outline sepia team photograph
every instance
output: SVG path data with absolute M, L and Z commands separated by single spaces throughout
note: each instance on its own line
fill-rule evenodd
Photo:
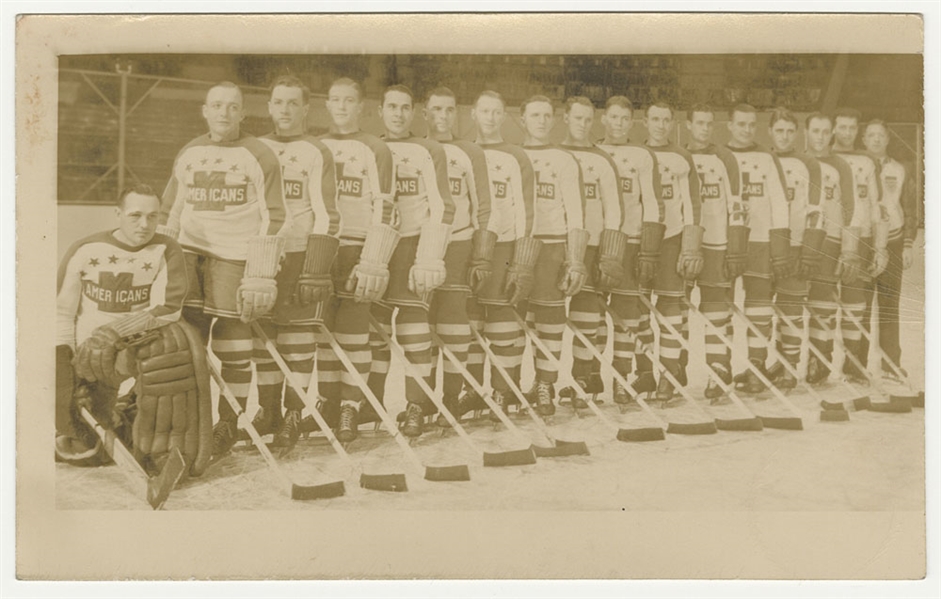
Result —
M 38 397 L 55 429 L 37 429 L 53 479 L 48 500 L 59 513 L 277 512 L 288 522 L 316 512 L 343 539 L 344 524 L 376 509 L 408 513 L 400 540 L 407 546 L 420 512 L 446 511 L 478 518 L 539 512 L 550 529 L 563 512 L 808 512 L 921 512 L 925 512 L 925 64 L 922 52 L 772 51 L 650 51 L 608 43 L 605 51 L 487 51 L 444 51 L 438 51 L 104 51 L 59 53 L 54 81 L 54 230 L 49 250 L 57 263 L 54 329 L 54 384 Z M 790 556 L 769 577 L 828 577 Z M 470 577 L 515 577 L 510 565 L 482 568 Z M 607 576 L 629 579 L 645 573 L 626 562 Z M 838 570 L 847 578 L 869 578 L 864 563 Z M 647 558 L 670 562 L 666 544 Z M 412 574 L 376 569 L 385 578 Z

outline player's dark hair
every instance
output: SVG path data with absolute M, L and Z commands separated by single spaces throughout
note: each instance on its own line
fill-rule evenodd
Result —
M 456 103 L 456 96 L 454 92 L 449 88 L 445 86 L 440 86 L 431 90 L 426 96 L 425 104 L 427 105 L 432 97 L 449 97 L 455 99 Z
M 874 126 L 881 126 L 886 132 L 888 135 L 888 129 L 887 125 L 885 121 L 881 119 L 872 119 L 865 125 L 864 132 L 868 130 L 869 127 Z
M 575 96 L 567 98 L 565 105 L 565 114 L 569 113 L 574 105 L 578 104 L 586 106 L 594 110 L 594 105 L 592 101 L 588 98 L 584 96 Z
M 238 85 L 233 82 L 226 80 L 220 81 L 214 84 L 208 89 L 206 94 L 206 98 L 208 98 L 208 94 L 214 89 L 219 88 L 233 89 L 237 91 L 240 97 L 243 98 L 243 94 L 241 89 Z
M 485 97 L 499 100 L 505 109 L 506 108 L 506 104 L 505 100 L 502 95 L 498 92 L 491 90 L 483 90 L 477 97 L 474 102 L 474 106 L 476 106 L 480 99 Z
M 355 90 L 360 101 L 364 100 L 364 92 L 361 84 L 347 77 L 342 77 L 333 81 L 328 89 L 328 90 L 338 86 L 346 86 L 351 87 Z
M 396 84 L 386 87 L 383 91 L 381 97 L 381 105 L 383 105 L 385 101 L 386 95 L 391 92 L 399 92 L 405 94 L 409 96 L 411 102 L 414 103 L 414 95 L 410 88 L 402 84 Z
M 660 108 L 664 109 L 669 110 L 671 118 L 674 116 L 674 111 L 672 106 L 668 103 L 662 100 L 658 100 L 648 105 L 645 111 L 645 116 L 648 116 L 650 109 L 655 108 Z
M 691 122 L 692 120 L 692 116 L 696 113 L 713 114 L 711 115 L 715 116 L 715 112 L 713 108 L 707 104 L 703 103 L 697 103 L 690 108 L 687 113 L 687 120 Z
M 733 107 L 729 112 L 729 119 L 730 121 L 734 120 L 734 113 L 751 114 L 757 114 L 757 110 L 751 104 L 740 103 Z
M 618 106 L 624 108 L 628 110 L 633 114 L 634 110 L 634 106 L 630 99 L 625 96 L 619 95 L 610 97 L 606 102 L 604 107 L 606 111 L 613 106 Z
M 778 107 L 772 110 L 769 123 L 769 127 L 773 127 L 776 122 L 783 120 L 793 124 L 799 128 L 799 122 L 795 114 L 785 107 Z
M 837 109 L 833 113 L 832 118 L 832 122 L 835 124 L 837 118 L 849 118 L 855 120 L 858 124 L 861 120 L 861 113 L 859 110 L 852 108 L 842 107 Z
M 805 127 L 809 128 L 811 121 L 815 119 L 824 119 L 828 121 L 832 128 L 833 122 L 833 118 L 829 115 L 823 112 L 818 111 L 810 114 L 806 117 L 805 122 Z
M 309 103 L 310 93 L 310 89 L 297 77 L 293 75 L 281 75 L 275 79 L 270 88 L 270 94 L 273 94 L 274 89 L 280 86 L 292 88 L 297 88 L 301 90 L 303 102 L 305 105 Z
M 120 193 L 116 204 L 119 208 L 123 208 L 126 200 L 127 196 L 133 193 L 138 195 L 151 196 L 157 198 L 159 204 L 160 197 L 152 187 L 145 184 L 140 183 L 136 184 L 130 185 L 122 189 L 121 193 Z
M 536 94 L 538 95 L 533 95 L 523 101 L 520 107 L 520 115 L 524 114 L 526 109 L 529 104 L 538 102 L 547 103 L 554 112 L 554 108 L 550 99 L 546 96 Z

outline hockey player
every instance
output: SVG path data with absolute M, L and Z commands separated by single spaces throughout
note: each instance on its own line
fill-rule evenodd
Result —
M 638 275 L 641 285 L 652 289 L 657 295 L 657 310 L 679 333 L 689 315 L 681 300 L 685 294 L 686 282 L 696 280 L 703 268 L 700 184 L 692 157 L 688 152 L 672 143 L 670 139 L 674 123 L 674 113 L 670 105 L 658 101 L 647 108 L 645 120 L 648 136 L 646 144 L 656 155 L 659 168 L 661 195 L 664 206 L 664 220 L 661 226 L 650 225 L 644 228 L 638 262 Z M 685 365 L 682 360 L 680 340 L 675 338 L 665 326 L 661 326 L 660 347 L 660 361 L 674 376 L 680 384 L 687 384 Z M 661 376 L 657 391 L 657 398 L 663 405 L 672 398 L 675 390 L 668 378 Z
M 410 131 L 414 115 L 413 94 L 405 85 L 393 85 L 384 90 L 379 111 L 385 127 L 384 140 L 392 154 L 396 175 L 396 191 L 395 200 L 400 216 L 399 241 L 389 263 L 390 278 L 384 300 L 373 304 L 372 312 L 380 324 L 391 333 L 394 308 L 396 337 L 413 368 L 431 385 L 432 357 L 428 309 L 433 291 L 445 282 L 446 272 L 445 258 L 454 212 L 448 180 L 447 159 L 441 144 L 432 140 L 416 137 Z M 416 437 L 423 433 L 423 417 L 436 411 L 416 380 L 407 374 L 405 385 L 407 406 L 401 428 L 405 436 Z M 369 386 L 378 397 L 383 396 L 390 359 L 389 349 L 381 338 L 374 336 L 371 340 L 373 363 L 369 378 Z
M 483 383 L 484 353 L 478 346 L 472 351 L 469 310 L 478 315 L 483 311 L 471 295 L 472 285 L 475 289 L 480 281 L 469 279 L 470 259 L 475 258 L 478 272 L 489 270 L 489 260 L 482 258 L 482 248 L 491 247 L 496 236 L 495 223 L 491 209 L 491 191 L 486 159 L 480 147 L 469 141 L 454 139 L 453 132 L 457 118 L 456 96 L 448 87 L 437 87 L 430 92 L 423 111 L 430 137 L 442 144 L 448 161 L 448 174 L 451 196 L 455 206 L 454 220 L 445 258 L 446 277 L 444 283 L 433 292 L 430 319 L 439 338 L 458 359 L 466 364 L 468 369 L 478 382 Z M 459 370 L 448 360 L 444 360 L 443 395 L 444 403 L 454 416 L 459 418 L 469 411 L 479 408 L 483 402 L 471 388 L 461 395 L 464 382 Z M 438 416 L 438 426 L 450 426 L 443 415 Z M 482 323 L 477 319 L 475 326 L 482 329 Z M 480 268 L 481 263 L 488 268 Z
M 629 137 L 634 111 L 632 102 L 624 96 L 614 96 L 608 99 L 601 120 L 605 130 L 605 136 L 599 147 L 611 156 L 618 171 L 622 214 L 622 232 L 628 237 L 621 268 L 621 282 L 610 290 L 610 307 L 620 320 L 614 332 L 614 354 L 613 365 L 617 372 L 625 377 L 631 372 L 635 343 L 631 335 L 640 336 L 638 340 L 642 345 L 653 346 L 654 339 L 649 323 L 649 315 L 643 310 L 643 318 L 647 319 L 646 327 L 641 325 L 642 311 L 639 299 L 640 287 L 637 275 L 637 263 L 642 233 L 646 229 L 660 230 L 664 217 L 661 197 L 659 168 L 655 154 L 644 146 L 630 143 Z M 636 393 L 653 392 L 656 388 L 656 381 L 653 376 L 651 360 L 642 352 L 637 352 L 637 376 L 632 386 Z M 631 401 L 627 391 L 614 382 L 614 402 L 627 405 Z
M 833 135 L 833 120 L 824 113 L 813 113 L 806 118 L 808 153 L 819 161 L 821 175 L 821 202 L 826 233 L 819 267 L 816 275 L 812 275 L 808 299 L 808 307 L 812 315 L 820 318 L 827 326 L 823 328 L 816 318 L 811 319 L 809 329 L 810 342 L 815 344 L 828 361 L 832 361 L 833 349 L 833 335 L 837 306 L 834 300 L 838 283 L 851 286 L 856 283 L 864 268 L 860 245 L 861 231 L 869 219 L 868 204 L 860 204 L 855 193 L 852 170 L 842 158 L 831 153 L 830 146 Z M 814 353 L 809 353 L 806 380 L 813 385 L 823 383 L 829 375 L 829 368 L 820 361 Z
M 866 125 L 863 137 L 864 146 L 878 163 L 881 175 L 882 204 L 887 212 L 890 224 L 887 247 L 889 260 L 886 268 L 876 277 L 876 288 L 879 310 L 879 338 L 881 349 L 896 366 L 900 365 L 901 353 L 899 342 L 899 301 L 902 279 L 902 270 L 910 268 L 914 260 L 913 244 L 917 234 L 918 218 L 917 213 L 915 179 L 909 167 L 887 155 L 889 136 L 885 123 L 880 120 L 873 120 Z M 887 363 L 882 364 L 884 376 L 895 377 Z M 860 355 L 868 354 L 868 342 L 861 340 Z M 871 321 L 868 310 L 863 319 L 864 324 Z M 871 299 L 866 304 L 871 307 Z
M 770 114 L 769 129 L 773 150 L 783 169 L 790 217 L 790 254 L 792 263 L 797 265 L 787 278 L 774 280 L 775 304 L 782 313 L 789 317 L 790 323 L 780 320 L 778 324 L 777 350 L 793 368 L 797 367 L 800 357 L 803 326 L 803 310 L 809 291 L 809 278 L 817 274 L 822 260 L 822 251 L 826 233 L 821 203 L 821 167 L 817 160 L 794 151 L 800 124 L 794 114 L 784 108 L 777 108 Z M 798 383 L 789 370 L 776 363 L 767 374 L 778 388 L 789 389 Z
M 840 288 L 840 299 L 843 309 L 853 314 L 869 330 L 869 321 L 863 319 L 864 314 L 871 313 L 874 285 L 873 280 L 885 270 L 889 260 L 888 243 L 890 225 L 888 211 L 882 203 L 881 176 L 879 165 L 876 160 L 866 152 L 855 150 L 860 114 L 856 109 L 839 109 L 834 114 L 834 134 L 833 151 L 850 165 L 854 179 L 854 188 L 861 210 L 868 210 L 869 219 L 864 222 L 861 233 L 860 250 L 863 261 L 863 271 L 855 284 L 843 284 Z M 845 318 L 841 320 L 844 348 L 853 354 L 863 366 L 867 365 L 869 344 L 863 341 L 862 333 L 851 319 Z M 851 360 L 844 360 L 843 372 L 846 376 L 860 383 L 867 381 L 863 373 L 859 372 Z
M 210 88 L 202 111 L 210 132 L 190 142 L 177 155 L 170 180 L 164 194 L 161 215 L 167 231 L 178 239 L 185 252 L 189 285 L 183 315 L 200 329 L 205 339 L 212 323 L 212 350 L 222 363 L 222 377 L 241 405 L 245 406 L 251 382 L 252 334 L 249 323 L 269 313 L 274 306 L 277 296 L 276 277 L 284 247 L 283 231 L 286 215 L 280 165 L 277 158 L 267 145 L 239 129 L 244 116 L 242 92 L 234 83 L 224 82 Z M 213 431 L 213 455 L 225 454 L 237 440 L 237 416 L 226 401 L 219 401 L 219 419 Z
M 574 155 L 578 162 L 582 179 L 585 202 L 585 227 L 590 235 L 584 261 L 588 267 L 586 280 L 580 292 L 574 295 L 570 303 L 570 319 L 602 352 L 607 341 L 607 320 L 602 317 L 604 300 L 601 295 L 617 286 L 623 277 L 622 266 L 627 239 L 621 231 L 622 215 L 617 170 L 609 155 L 595 146 L 590 140 L 595 108 L 591 101 L 582 95 L 567 99 L 565 107 L 566 136 L 561 147 Z M 572 373 L 582 390 L 595 395 L 603 390 L 600 367 L 589 349 L 576 339 L 573 345 L 573 362 Z M 576 405 L 582 405 L 581 400 L 576 398 Z
M 785 281 L 793 272 L 790 250 L 790 222 L 784 175 L 776 156 L 754 143 L 757 127 L 757 114 L 754 108 L 741 103 L 732 109 L 728 126 L 732 136 L 727 146 L 738 161 L 741 183 L 740 188 L 747 230 L 747 257 L 743 281 L 745 296 L 745 314 L 766 340 L 759 340 L 750 328 L 748 334 L 748 359 L 760 372 L 765 373 L 767 356 L 767 341 L 771 336 L 772 312 L 772 280 Z M 739 388 L 745 392 L 757 394 L 766 388 L 751 369 L 735 378 Z
M 566 324 L 565 298 L 578 295 L 589 275 L 585 262 L 589 233 L 584 226 L 583 207 L 584 201 L 579 164 L 572 154 L 550 144 L 550 136 L 554 121 L 554 110 L 549 98 L 536 94 L 522 103 L 520 111 L 525 134 L 523 147 L 530 159 L 535 173 L 535 194 L 533 236 L 543 243 L 536 265 L 534 286 L 529 299 L 526 320 L 553 355 L 556 361 L 551 361 L 541 351 L 535 350 L 535 383 L 534 394 L 538 413 L 548 417 L 554 413 L 555 383 L 559 375 L 555 365 L 561 356 L 562 339 Z
M 281 76 L 271 86 L 268 109 L 275 126 L 275 132 L 259 138 L 277 155 L 280 164 L 290 224 L 285 237 L 285 259 L 277 276 L 278 296 L 271 318 L 263 321 L 267 336 L 275 341 L 289 368 L 306 382 L 311 376 L 316 348 L 314 325 L 320 322 L 323 305 L 332 293 L 331 269 L 338 245 L 339 214 L 336 208 L 336 181 L 332 155 L 325 145 L 307 133 L 306 120 L 309 109 L 309 89 L 295 76 Z M 284 394 L 285 413 L 282 419 L 281 404 L 284 376 L 262 342 L 256 338 L 254 352 L 260 410 L 252 421 L 259 434 L 275 433 L 274 447 L 292 447 L 298 439 L 304 402 L 289 385 Z
M 332 121 L 332 131 L 321 139 L 333 154 L 337 184 L 337 204 L 341 216 L 340 243 L 334 269 L 335 298 L 325 313 L 325 323 L 364 379 L 369 374 L 372 360 L 369 341 L 371 303 L 382 298 L 389 284 L 390 274 L 388 264 L 399 238 L 399 219 L 393 196 L 394 175 L 392 154 L 382 140 L 359 129 L 364 103 L 361 85 L 350 79 L 342 78 L 332 82 L 325 105 Z M 336 437 L 343 442 L 355 440 L 360 419 L 360 407 L 365 397 L 351 375 L 343 369 L 338 359 L 328 347 L 317 356 L 321 396 L 332 402 L 341 401 Z M 335 411 L 328 404 L 325 409 Z
M 211 402 L 204 356 L 197 334 L 193 333 L 194 345 L 178 323 L 187 287 L 183 251 L 175 240 L 156 233 L 160 203 L 156 193 L 144 184 L 122 190 L 116 210 L 119 228 L 94 234 L 73 244 L 60 263 L 57 281 L 56 414 L 56 458 L 77 465 L 98 465 L 107 460 L 98 437 L 78 413 L 85 406 L 106 429 L 113 429 L 124 442 L 132 446 L 145 468 L 160 470 L 160 461 L 172 448 L 179 448 L 190 464 L 190 473 L 199 475 L 208 462 L 211 442 Z M 118 403 L 117 394 L 122 381 L 132 376 L 138 377 L 135 389 L 136 401 Z M 128 349 L 128 338 L 144 334 L 159 339 L 159 353 L 147 348 Z M 160 331 L 184 342 L 189 358 L 181 362 Z M 154 360 L 137 360 L 145 349 Z
M 523 347 L 523 334 L 516 322 L 515 307 L 529 296 L 534 284 L 534 270 L 542 242 L 532 236 L 535 179 L 531 162 L 523 149 L 503 141 L 501 128 L 506 118 L 505 102 L 499 93 L 487 89 L 478 96 L 471 114 L 476 126 L 476 143 L 483 149 L 491 182 L 492 218 L 496 237 L 485 236 L 479 245 L 475 245 L 470 275 L 478 284 L 477 299 L 485 308 L 484 333 L 492 345 L 493 353 L 512 378 L 515 385 L 519 386 Z M 492 365 L 491 376 L 494 402 L 505 411 L 508 404 L 509 382 L 503 379 L 496 367 Z M 495 414 L 490 419 L 499 420 Z
M 739 186 L 740 178 L 737 161 L 729 150 L 711 143 L 716 113 L 709 106 L 700 104 L 688 110 L 686 126 L 690 136 L 686 149 L 691 153 L 700 183 L 700 188 L 703 234 L 703 269 L 697 281 L 700 292 L 700 311 L 716 328 L 731 339 L 732 333 L 730 304 L 732 300 L 732 287 L 737 277 L 743 274 L 747 256 L 747 233 Z M 706 363 L 727 386 L 732 382 L 731 351 L 716 334 L 707 329 L 705 336 Z M 706 398 L 715 401 L 723 395 L 723 390 L 711 376 L 704 393 Z

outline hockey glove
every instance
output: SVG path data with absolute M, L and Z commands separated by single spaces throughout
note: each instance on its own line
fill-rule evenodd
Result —
M 112 386 L 114 381 L 118 376 L 115 370 L 115 364 L 117 352 L 115 345 L 120 339 L 120 335 L 110 326 L 104 325 L 94 330 L 89 338 L 80 345 L 74 359 L 75 373 L 81 378 L 89 382 L 99 381 Z
M 842 237 L 842 245 L 841 252 L 835 274 L 839 277 L 841 282 L 846 285 L 852 285 L 857 281 L 863 270 L 863 262 L 859 250 L 860 230 L 854 227 L 844 229 Z
M 785 228 L 780 229 L 770 229 L 769 234 L 771 265 L 774 279 L 780 281 L 785 280 L 793 274 L 793 265 L 790 256 L 790 230 Z
M 610 290 L 617 286 L 623 279 L 625 274 L 623 262 L 627 244 L 627 236 L 620 231 L 609 229 L 604 229 L 601 234 L 599 247 L 598 266 L 598 284 L 601 289 Z
M 317 234 L 308 235 L 306 254 L 303 269 L 298 281 L 297 294 L 300 303 L 306 305 L 327 300 L 334 290 L 330 271 L 338 249 L 339 240 L 332 236 Z
M 803 236 L 798 267 L 798 272 L 800 276 L 806 279 L 812 278 L 818 273 L 822 256 L 822 248 L 826 235 L 824 229 L 805 229 Z
M 388 263 L 394 251 L 400 236 L 396 229 L 389 225 L 376 225 L 369 231 L 361 254 L 359 263 L 353 268 L 345 285 L 346 291 L 354 294 L 355 301 L 360 303 L 376 301 L 382 298 L 388 285 L 389 279 Z
M 274 306 L 277 296 L 277 288 L 275 277 L 279 269 L 284 243 L 283 238 L 276 236 L 258 236 L 250 239 L 248 243 L 248 253 L 242 279 L 237 290 L 237 308 L 241 322 L 247 323 L 266 315 Z
M 648 223 L 644 222 L 642 226 L 641 246 L 638 257 L 637 273 L 639 282 L 643 284 L 651 280 L 655 277 L 659 264 L 659 257 L 662 243 L 665 231 L 665 225 L 658 223 Z
M 435 223 L 427 223 L 422 226 L 417 248 L 415 261 L 409 272 L 408 289 L 422 298 L 444 283 L 446 276 L 446 271 L 444 257 L 446 252 L 450 234 L 450 225 Z
M 530 237 L 522 237 L 515 241 L 513 261 L 508 269 L 504 291 L 508 297 L 509 304 L 514 306 L 529 297 L 534 284 L 534 269 L 541 246 L 541 241 Z
M 565 250 L 565 259 L 563 263 L 564 274 L 557 287 L 567 296 L 573 296 L 581 290 L 588 277 L 588 271 L 585 264 L 585 255 L 589 238 L 589 231 L 582 229 L 571 229 L 568 234 Z
M 677 273 L 687 280 L 695 280 L 699 275 L 703 269 L 704 261 L 702 250 L 702 240 L 704 228 L 697 225 L 686 225 L 683 230 L 681 244 L 681 249 L 677 265 Z
M 469 286 L 475 294 L 479 292 L 483 285 L 492 273 L 492 258 L 497 236 L 494 232 L 484 229 L 478 229 L 473 232 L 473 249 L 468 271 Z
M 732 225 L 727 228 L 728 244 L 725 259 L 724 269 L 726 277 L 732 282 L 738 277 L 744 274 L 747 268 L 749 228 L 741 225 Z

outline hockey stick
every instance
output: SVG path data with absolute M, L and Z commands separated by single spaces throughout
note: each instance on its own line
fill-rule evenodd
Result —
M 352 459 L 330 428 L 323 416 L 311 401 L 316 388 L 313 382 L 309 383 L 306 391 L 298 380 L 263 329 L 256 321 L 252 325 L 255 333 L 263 342 L 268 352 L 279 367 L 285 377 L 285 380 L 303 402 L 337 454 L 343 459 L 351 470 L 356 469 Z M 407 484 L 405 475 L 400 473 L 386 474 L 368 474 L 361 471 L 360 480 L 360 486 L 371 490 L 392 491 L 407 491 Z
M 463 364 L 437 335 L 433 330 L 432 334 L 432 341 L 440 348 L 444 355 L 460 373 L 465 381 L 472 387 L 475 392 L 488 406 L 507 428 L 525 442 L 529 442 L 528 438 L 494 402 L 484 388 L 480 385 Z M 532 443 L 526 449 L 516 450 L 494 454 L 484 453 L 485 466 L 526 465 L 537 463 Z M 488 464 L 488 459 L 493 462 Z
M 871 334 L 862 324 L 858 317 L 853 314 L 849 311 L 844 309 L 835 293 L 833 297 L 837 304 L 840 308 L 842 317 L 848 318 L 860 331 L 884 362 L 888 364 L 898 377 L 905 382 L 906 385 L 913 394 L 912 396 L 904 396 L 890 395 L 890 401 L 894 401 L 902 403 L 906 401 L 910 402 L 914 407 L 924 407 L 924 391 L 919 392 L 915 389 L 907 375 L 901 369 L 882 349 L 880 344 L 874 343 Z
M 371 316 L 371 323 L 373 328 L 403 364 L 406 373 L 416 381 L 418 385 L 434 404 L 465 443 L 478 457 L 482 456 L 484 466 L 522 465 L 534 463 L 535 459 L 530 450 L 524 450 L 525 454 L 518 451 L 491 453 L 484 452 L 473 440 L 456 418 L 445 406 L 441 394 L 430 388 L 426 381 L 416 372 L 416 368 L 408 359 L 400 345 L 387 334 L 375 318 Z
M 776 417 L 758 416 L 763 425 L 769 428 L 788 430 L 803 430 L 803 425 L 799 410 L 750 360 L 746 360 L 747 367 L 792 413 L 795 417 Z M 684 297 L 681 301 L 687 310 L 701 317 L 711 332 L 732 352 L 734 343 L 710 321 L 701 314 L 698 309 L 694 306 Z M 709 372 L 714 375 L 714 379 L 728 396 L 746 409 L 743 402 L 739 399 L 730 385 L 725 384 L 710 367 Z M 677 335 L 676 330 L 665 320 L 663 324 L 670 330 L 673 335 Z M 680 336 L 680 342 L 688 352 L 689 350 L 687 342 Z
M 585 403 L 603 423 L 614 431 L 617 439 L 623 441 L 664 440 L 665 436 L 662 428 L 623 429 L 603 412 L 594 401 L 590 400 Z M 544 356 L 553 364 L 557 371 L 561 374 L 577 389 L 578 385 L 574 378 L 564 371 L 558 359 L 551 353 L 542 340 L 538 336 L 519 316 L 515 315 L 518 323 L 522 328 L 526 335 Z M 601 355 L 596 355 L 601 363 L 607 363 Z M 569 326 L 577 331 L 573 324 L 569 321 Z M 582 334 L 580 338 L 584 344 L 586 340 Z M 593 344 L 589 344 L 593 350 L 597 351 Z
M 136 494 L 144 498 L 154 510 L 161 509 L 172 491 L 185 472 L 186 462 L 177 446 L 170 450 L 168 458 L 162 470 L 158 475 L 151 478 L 113 431 L 106 430 L 85 407 L 80 407 L 80 414 L 87 424 L 93 429 L 100 439 L 104 449 L 133 485 Z
M 763 342 L 772 357 L 805 389 L 822 408 L 820 415 L 821 421 L 845 421 L 850 418 L 843 402 L 836 403 L 827 401 L 807 381 L 802 381 L 796 367 L 791 364 L 778 350 L 774 343 L 762 335 L 758 329 L 734 302 L 728 302 L 732 313 L 759 339 Z M 868 409 L 869 403 L 868 395 L 845 402 L 856 410 L 863 410 Z M 793 322 L 787 319 L 786 324 L 794 330 Z M 780 309 L 776 305 L 774 309 Z
M 844 353 L 845 359 L 847 359 L 860 371 L 870 384 L 879 393 L 883 396 L 889 398 L 889 402 L 870 402 L 869 410 L 874 412 L 891 413 L 904 413 L 911 412 L 912 408 L 911 402 L 906 399 L 901 400 L 895 399 L 887 394 L 880 384 L 873 378 L 854 355 L 846 349 L 843 343 L 842 335 L 836 335 L 834 331 L 830 328 L 822 318 L 811 310 L 807 310 L 811 317 L 815 319 L 827 334 L 831 336 Z M 832 368 L 830 372 L 834 372 Z
M 537 457 L 562 457 L 574 455 L 591 455 L 587 446 L 584 442 L 573 442 L 555 439 L 552 435 L 544 421 L 538 416 L 530 403 L 495 355 L 487 342 L 480 333 L 471 326 L 471 332 L 475 339 L 486 354 L 492 365 L 504 379 L 510 390 L 524 408 L 541 433 L 549 441 L 552 446 L 547 448 L 533 444 L 532 449 Z M 502 414 L 500 407 L 488 401 L 492 410 Z
M 280 481 L 282 488 L 292 500 L 326 499 L 345 495 L 345 486 L 342 480 L 322 484 L 308 485 L 300 485 L 296 483 L 287 475 L 274 457 L 248 417 L 246 412 L 239 404 L 236 398 L 222 377 L 216 365 L 211 360 L 207 360 L 210 373 L 232 410 L 243 423 L 243 428 L 247 431 L 255 446 L 271 470 Z
M 448 466 L 424 466 L 419 457 L 404 438 L 395 421 L 388 413 L 383 406 L 372 392 L 362 375 L 357 369 L 334 336 L 324 325 L 320 325 L 321 330 L 334 352 L 383 423 L 388 432 L 399 446 L 407 461 L 428 481 L 462 481 L 469 480 L 469 471 L 466 465 Z

